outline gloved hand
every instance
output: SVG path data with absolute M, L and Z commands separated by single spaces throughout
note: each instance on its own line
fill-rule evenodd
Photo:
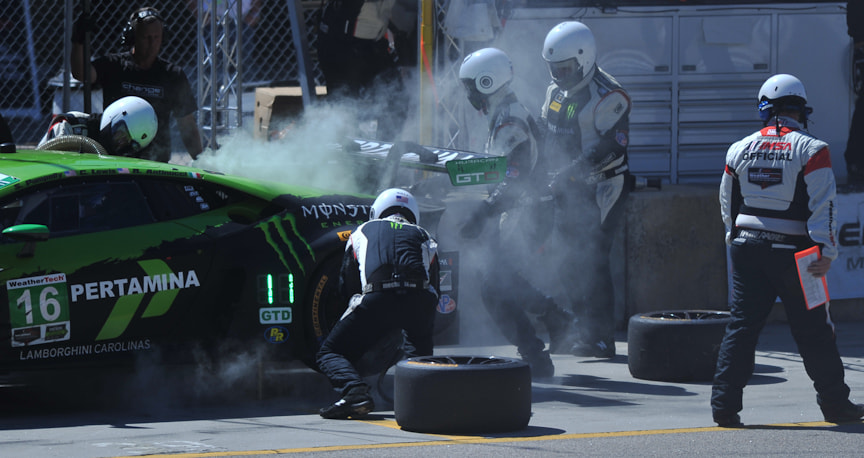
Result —
M 85 34 L 88 32 L 95 33 L 95 22 L 90 15 L 80 14 L 73 25 L 71 40 L 72 44 L 83 44 L 85 39 Z
M 487 221 L 490 217 L 492 213 L 491 206 L 484 202 L 483 202 L 480 208 L 471 216 L 466 224 L 460 229 L 460 235 L 462 238 L 471 239 L 477 238 L 483 230 Z

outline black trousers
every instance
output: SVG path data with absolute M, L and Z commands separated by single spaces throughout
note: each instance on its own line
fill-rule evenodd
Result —
M 720 348 L 712 391 L 711 406 L 715 415 L 730 415 L 741 411 L 743 390 L 754 370 L 756 344 L 775 300 L 779 296 L 783 303 L 790 328 L 808 375 L 813 380 L 819 404 L 825 406 L 840 404 L 848 400 L 850 390 L 844 381 L 844 369 L 835 340 L 834 328 L 826 304 L 807 311 L 794 258 L 794 252 L 807 247 L 780 248 L 768 241 L 760 240 L 734 241 L 730 251 L 732 267 L 733 293 L 731 307 L 732 322 L 728 326 Z
M 437 297 L 431 292 L 418 289 L 394 289 L 365 294 L 360 304 L 349 314 L 338 322 L 323 343 L 317 355 L 317 361 L 319 368 L 329 379 L 334 388 L 344 396 L 353 388 L 366 385 L 354 364 L 384 336 L 398 329 L 404 330 L 407 344 L 415 349 L 412 356 L 427 356 L 433 353 L 434 318 L 436 313 Z
M 564 191 L 556 196 L 555 226 L 564 244 L 558 248 L 564 253 L 564 260 L 558 271 L 561 283 L 565 288 L 570 307 L 579 321 L 580 343 L 593 344 L 601 341 L 614 342 L 615 324 L 615 308 L 614 285 L 611 270 L 611 251 L 615 235 L 624 222 L 627 197 L 630 193 L 626 174 L 625 184 L 618 197 L 609 209 L 605 218 L 601 218 L 601 210 L 597 203 L 597 185 L 586 185 L 573 180 Z
M 493 259 L 492 266 L 482 274 L 480 291 L 483 302 L 490 316 L 510 343 L 516 346 L 520 355 L 530 357 L 545 350 L 545 342 L 537 336 L 535 327 L 527 313 L 543 314 L 549 306 L 554 305 L 549 298 L 524 278 L 516 266 L 517 260 Z

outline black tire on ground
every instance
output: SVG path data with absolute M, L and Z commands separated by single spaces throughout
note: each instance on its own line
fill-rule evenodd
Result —
M 478 356 L 428 356 L 403 360 L 396 364 L 394 386 L 394 411 L 397 424 L 405 430 L 426 433 L 459 434 L 471 434 L 516 431 L 527 427 L 531 414 L 531 379 L 530 368 L 524 361 L 506 358 Z
M 628 330 L 628 364 L 631 375 L 636 378 L 656 381 L 679 382 L 712 381 L 719 349 L 727 325 L 732 320 L 728 311 L 696 310 L 674 310 L 643 313 L 632 316 L 629 321 Z

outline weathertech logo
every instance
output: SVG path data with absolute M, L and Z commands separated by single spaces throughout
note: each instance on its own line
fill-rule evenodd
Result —
M 753 184 L 759 185 L 763 189 L 775 185 L 783 184 L 783 169 L 773 168 L 754 167 L 748 169 L 748 181 Z

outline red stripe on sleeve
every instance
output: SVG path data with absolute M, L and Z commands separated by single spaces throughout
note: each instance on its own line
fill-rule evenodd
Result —
M 804 174 L 806 175 L 816 170 L 824 168 L 832 168 L 832 167 L 829 149 L 828 147 L 824 147 L 809 159 L 805 167 Z

